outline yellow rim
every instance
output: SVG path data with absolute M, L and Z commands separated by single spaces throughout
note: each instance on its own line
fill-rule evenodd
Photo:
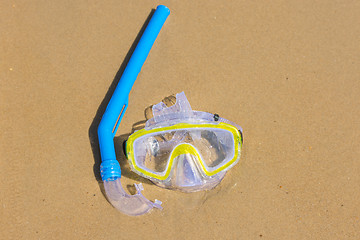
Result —
M 129 138 L 126 145 L 126 149 L 129 161 L 135 170 L 145 175 L 156 179 L 163 180 L 167 179 L 170 173 L 174 159 L 182 154 L 188 153 L 196 156 L 199 160 L 202 169 L 206 175 L 211 176 L 216 174 L 225 169 L 235 162 L 238 157 L 239 153 L 239 144 L 241 148 L 241 136 L 237 128 L 232 125 L 221 122 L 217 123 L 219 124 L 196 124 L 182 123 L 176 124 L 172 126 L 148 130 L 144 129 L 138 131 L 132 134 Z M 148 171 L 140 167 L 136 164 L 135 159 L 133 148 L 133 144 L 135 140 L 145 135 L 153 133 L 171 130 L 188 129 L 190 128 L 217 128 L 227 130 L 231 132 L 234 138 L 234 157 L 224 165 L 212 171 L 208 171 L 205 166 L 201 157 L 196 149 L 192 145 L 184 143 L 179 145 L 172 151 L 167 168 L 165 174 L 156 174 Z

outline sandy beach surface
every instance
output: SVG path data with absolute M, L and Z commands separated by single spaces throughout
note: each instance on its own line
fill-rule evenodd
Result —
M 272 239 L 360 239 L 360 160 L 360 5 L 358 1 L 82 1 L 13 0 L 0 3 L 0 224 L 1 239 Z M 160 188 L 129 171 L 122 149 L 122 143 L 130 135 L 133 125 L 145 121 L 144 111 L 148 106 L 160 102 L 165 96 L 185 91 L 194 110 L 216 113 L 242 126 L 244 130 L 244 144 L 240 163 L 229 171 L 220 185 L 211 191 L 188 194 Z M 111 206 L 104 196 L 99 175 L 100 158 L 96 133 L 97 125 L 139 35 L 151 12 L 159 3 L 170 7 L 171 12 L 153 47 L 131 91 L 128 108 L 114 140 L 118 158 L 123 168 L 122 184 L 127 191 L 132 192 L 134 183 L 143 183 L 145 196 L 151 200 L 161 199 L 164 208 L 139 217 L 128 217 Z

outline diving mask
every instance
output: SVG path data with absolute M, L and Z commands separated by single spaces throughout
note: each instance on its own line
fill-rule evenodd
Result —
M 176 95 L 176 103 L 172 106 L 168 107 L 162 102 L 153 106 L 153 111 L 154 117 L 146 122 L 145 128 L 134 133 L 130 136 L 126 143 L 126 153 L 132 170 L 143 177 L 147 178 L 159 186 L 172 189 L 178 189 L 182 191 L 189 192 L 212 189 L 221 181 L 227 171 L 239 161 L 242 142 L 241 129 L 238 125 L 212 114 L 204 112 L 193 111 L 184 93 L 183 92 Z

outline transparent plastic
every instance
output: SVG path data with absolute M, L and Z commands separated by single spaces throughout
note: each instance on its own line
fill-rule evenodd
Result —
M 133 171 L 142 176 L 149 179 L 157 185 L 163 187 L 171 189 L 177 189 L 186 192 L 192 192 L 211 189 L 220 183 L 227 171 L 239 161 L 241 153 L 242 137 L 240 137 L 241 133 L 241 128 L 237 125 L 225 119 L 206 112 L 193 111 L 184 93 L 183 92 L 176 95 L 176 103 L 172 106 L 168 107 L 162 102 L 154 105 L 152 109 L 154 117 L 148 120 L 145 126 L 145 130 L 155 130 L 152 132 L 136 138 L 136 132 L 128 138 L 133 140 L 132 146 L 129 146 L 128 159 L 133 158 L 133 161 L 129 161 L 131 167 Z M 185 128 L 187 127 L 165 130 L 163 128 L 176 126 L 184 123 L 192 124 L 193 128 Z M 231 125 L 236 134 L 219 126 L 220 122 Z M 183 151 L 181 154 L 174 154 L 179 148 Z M 215 171 L 220 168 L 222 171 Z M 212 174 L 208 172 L 216 172 Z
M 162 102 L 157 104 L 152 107 L 152 110 L 154 117 L 148 120 L 145 125 L 145 129 L 150 129 L 169 126 L 173 125 L 177 123 L 203 123 L 208 122 L 212 123 L 223 122 L 232 125 L 242 132 L 242 128 L 235 123 L 219 116 L 217 120 L 214 118 L 214 114 L 206 112 L 192 110 L 184 92 L 180 93 L 176 94 L 176 103 L 172 106 L 168 107 Z
M 110 181 L 104 181 L 104 187 L 109 201 L 115 208 L 124 213 L 128 215 L 135 216 L 141 215 L 147 213 L 153 208 L 163 209 L 161 206 L 162 202 L 156 199 L 154 203 L 150 201 L 142 195 L 141 191 L 143 190 L 142 184 L 135 184 L 135 186 L 137 193 L 133 195 L 130 195 L 125 192 L 121 184 L 120 178 Z

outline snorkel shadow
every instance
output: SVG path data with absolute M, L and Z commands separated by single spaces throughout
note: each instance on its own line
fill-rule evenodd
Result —
M 149 22 L 155 11 L 155 9 L 152 9 L 144 23 L 141 29 L 137 35 L 129 50 L 124 59 L 111 84 L 101 103 L 98 108 L 94 118 L 89 128 L 88 133 L 94 159 L 94 163 L 93 168 L 94 176 L 98 183 L 101 191 L 106 198 L 107 199 L 103 185 L 103 182 L 100 174 L 100 170 L 101 158 L 98 137 L 98 133 L 97 131 L 102 117 L 111 98 L 120 79 L 139 41 Z

